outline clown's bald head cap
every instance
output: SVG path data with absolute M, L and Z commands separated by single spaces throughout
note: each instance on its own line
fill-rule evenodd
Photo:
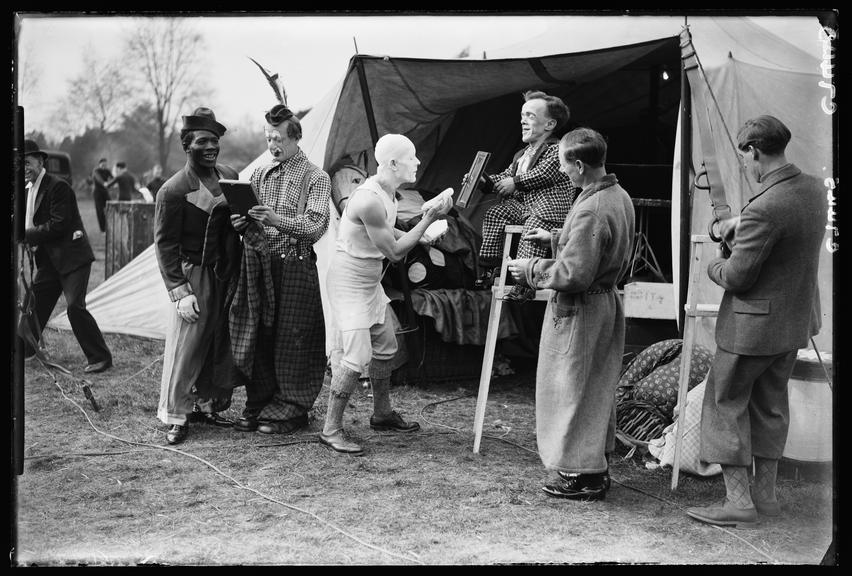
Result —
M 375 157 L 379 166 L 383 166 L 389 164 L 391 160 L 398 160 L 414 150 L 414 145 L 412 141 L 405 136 L 398 134 L 386 134 L 377 141 L 375 149 Z

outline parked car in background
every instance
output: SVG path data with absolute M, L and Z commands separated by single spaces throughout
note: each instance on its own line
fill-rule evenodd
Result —
M 69 154 L 64 152 L 52 150 L 43 150 L 47 155 L 45 162 L 45 168 L 47 172 L 63 179 L 73 187 L 71 163 L 71 158 Z

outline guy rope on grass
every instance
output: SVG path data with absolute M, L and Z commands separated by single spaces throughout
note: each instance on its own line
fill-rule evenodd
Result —
M 85 409 L 78 404 L 75 400 L 67 395 L 54 374 L 48 370 L 53 379 L 54 383 L 64 398 L 73 404 L 84 416 L 93 430 L 106 437 L 128 444 L 152 448 L 171 452 L 192 458 L 207 466 L 218 474 L 229 480 L 238 487 L 253 493 L 264 499 L 284 507 L 312 517 L 319 522 L 331 528 L 342 535 L 370 549 L 392 557 L 422 564 L 425 563 L 414 557 L 396 553 L 369 543 L 346 531 L 335 524 L 309 511 L 288 503 L 283 502 L 243 484 L 236 479 L 221 470 L 210 462 L 193 454 L 172 447 L 128 440 L 100 430 L 94 423 Z
M 420 411 L 420 415 L 427 423 L 452 430 L 458 433 L 465 433 L 463 429 L 428 420 L 423 414 L 426 409 L 440 404 L 474 397 L 474 394 L 467 394 L 459 396 L 429 403 L 423 406 Z M 777 560 L 757 547 L 746 539 L 723 527 L 714 525 L 709 525 L 741 541 L 769 560 L 774 564 L 778 564 Z M 675 502 L 633 486 L 612 479 L 612 482 L 650 497 L 685 511 L 684 507 Z M 538 455 L 537 451 L 531 449 L 505 439 L 507 433 L 502 436 L 492 436 L 484 434 L 482 436 L 504 442 L 526 451 Z

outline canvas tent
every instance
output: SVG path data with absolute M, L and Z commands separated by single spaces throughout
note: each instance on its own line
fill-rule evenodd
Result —
M 359 55 L 352 58 L 341 82 L 304 119 L 303 148 L 312 161 L 330 172 L 342 162 L 355 161 L 373 170 L 372 143 L 385 132 L 403 133 L 414 141 L 422 162 L 415 188 L 430 192 L 458 186 L 477 150 L 492 152 L 487 172 L 501 171 L 521 144 L 517 117 L 524 89 L 540 89 L 562 96 L 571 108 L 573 121 L 606 133 L 610 144 L 608 163 L 634 197 L 672 201 L 671 219 L 650 228 L 651 239 L 675 284 L 681 275 L 679 268 L 681 197 L 692 199 L 689 215 L 690 230 L 705 232 L 710 205 L 699 190 L 683 196 L 680 182 L 681 38 L 682 18 L 619 17 L 617 29 L 605 19 L 566 20 L 538 39 L 488 55 L 488 59 L 434 60 Z M 831 176 L 831 117 L 819 112 L 820 54 L 807 53 L 744 18 L 700 18 L 689 20 L 694 44 L 721 114 L 713 110 L 692 114 L 689 127 L 693 166 L 699 166 L 706 155 L 715 154 L 735 211 L 743 204 L 744 193 L 720 119 L 733 131 L 747 117 L 767 112 L 785 120 L 794 134 L 789 157 L 808 173 Z M 141 334 L 124 315 L 133 300 L 135 310 L 151 305 L 147 319 L 164 326 L 160 308 L 165 302 L 165 289 L 156 290 L 156 263 L 151 249 L 88 295 L 89 309 L 105 329 L 151 336 L 156 328 Z M 832 270 L 830 255 L 823 260 L 820 287 L 825 321 L 819 349 L 831 351 Z M 336 226 L 335 221 L 317 249 L 322 280 Z M 489 202 L 476 193 L 464 215 L 477 225 Z M 701 131 L 713 125 L 714 150 L 702 150 Z M 152 280 L 143 294 L 130 273 Z M 266 153 L 240 174 L 246 178 L 255 165 L 268 160 Z M 51 325 L 67 328 L 67 319 L 57 317 Z M 814 36 L 820 30 L 814 17 Z M 710 299 L 714 289 L 705 284 Z M 122 289 L 128 296 L 114 297 Z

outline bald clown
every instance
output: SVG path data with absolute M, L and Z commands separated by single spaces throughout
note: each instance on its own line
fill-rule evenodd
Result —
M 389 133 L 378 140 L 375 150 L 377 173 L 369 178 L 352 193 L 341 217 L 334 253 L 327 276 L 327 287 L 336 333 L 336 346 L 331 355 L 332 376 L 329 403 L 324 427 L 319 437 L 322 443 L 341 453 L 363 455 L 363 448 L 347 437 L 343 428 L 343 413 L 362 373 L 369 371 L 373 392 L 374 412 L 370 419 L 371 428 L 378 431 L 412 432 L 419 430 L 419 424 L 406 422 L 391 406 L 389 391 L 392 360 L 397 350 L 397 342 L 392 323 L 384 315 L 389 301 L 380 284 L 384 257 L 396 263 L 418 244 L 429 225 L 447 213 L 452 206 L 452 199 L 439 202 L 429 208 L 415 227 L 404 233 L 394 228 L 397 212 L 396 190 L 402 185 L 415 182 L 419 163 L 414 144 L 405 136 Z

